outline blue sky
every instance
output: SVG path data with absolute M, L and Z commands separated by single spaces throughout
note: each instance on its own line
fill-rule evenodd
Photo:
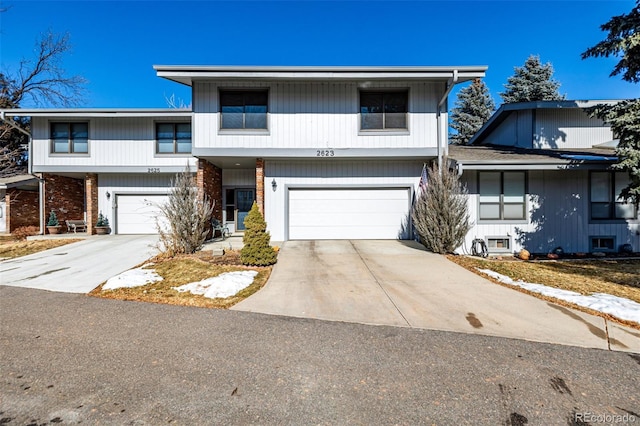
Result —
M 580 53 L 605 37 L 599 26 L 615 15 L 629 12 L 636 2 L 630 0 L 570 1 L 291 1 L 267 2 L 165 1 L 42 1 L 0 0 L 1 6 L 11 8 L 0 16 L 0 61 L 3 70 L 15 70 L 21 58 L 33 57 L 34 41 L 45 30 L 70 34 L 73 52 L 65 58 L 64 65 L 68 72 L 84 76 L 89 82 L 85 107 L 166 107 L 165 97 L 173 94 L 190 102 L 189 88 L 156 77 L 152 65 L 391 65 L 396 66 L 489 65 L 486 81 L 498 106 L 501 102 L 498 94 L 516 66 L 521 66 L 530 54 L 538 54 L 543 62 L 552 62 L 556 79 L 562 84 L 560 91 L 570 99 L 614 99 L 640 96 L 640 87 L 608 76 L 616 62 L 614 58 L 581 60 Z M 455 91 L 450 99 L 450 108 L 455 100 Z

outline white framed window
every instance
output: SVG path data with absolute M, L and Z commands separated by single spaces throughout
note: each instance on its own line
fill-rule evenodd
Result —
M 478 180 L 479 184 L 479 220 L 526 220 L 526 172 L 515 171 L 513 172 L 479 172 Z
M 190 154 L 192 149 L 192 138 L 191 123 L 156 123 L 156 154 Z
M 384 91 L 366 91 L 364 90 L 360 92 L 360 127 L 361 131 L 408 130 L 407 120 L 408 110 L 408 90 Z
M 220 109 L 221 113 L 220 130 L 267 130 L 268 98 L 268 90 L 220 90 Z
M 88 154 L 88 122 L 54 122 L 50 124 L 51 136 L 51 152 L 55 154 Z
M 622 191 L 629 183 L 629 175 L 625 172 L 593 171 L 590 174 L 590 215 L 592 220 L 614 220 L 635 219 L 637 215 L 635 206 L 631 203 L 626 202 L 619 198 Z

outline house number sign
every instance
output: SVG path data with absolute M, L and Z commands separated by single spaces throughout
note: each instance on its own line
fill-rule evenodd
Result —
M 160 168 L 152 167 L 153 168 L 148 168 L 148 173 L 160 173 Z
M 327 149 L 323 150 L 316 150 L 316 157 L 331 157 L 335 156 L 335 154 L 334 150 L 330 149 Z

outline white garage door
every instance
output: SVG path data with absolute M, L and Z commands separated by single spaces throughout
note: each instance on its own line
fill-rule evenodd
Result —
M 405 188 L 379 188 L 367 189 L 361 188 L 339 189 L 291 189 L 289 191 L 289 239 L 397 239 L 406 237 L 403 232 L 409 212 L 409 190 Z
M 116 218 L 116 232 L 119 234 L 157 234 L 156 222 L 156 218 L 160 213 L 158 206 L 167 201 L 167 195 L 117 195 Z

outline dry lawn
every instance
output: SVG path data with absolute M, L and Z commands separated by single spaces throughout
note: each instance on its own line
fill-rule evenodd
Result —
M 486 259 L 464 256 L 447 256 L 450 260 L 486 278 L 486 275 L 479 273 L 477 269 L 489 269 L 513 279 L 573 291 L 585 295 L 596 293 L 605 293 L 626 298 L 640 303 L 640 260 L 620 259 L 612 259 L 557 261 L 523 261 L 515 259 Z
M 0 241 L 0 259 L 11 259 L 32 254 L 46 250 L 66 245 L 74 242 L 83 241 L 80 239 L 49 239 L 47 240 L 15 241 Z
M 138 287 L 102 291 L 102 285 L 90 292 L 91 296 L 123 300 L 170 304 L 176 305 L 226 309 L 255 293 L 265 285 L 271 273 L 271 267 L 245 267 L 240 264 L 238 252 L 231 251 L 223 256 L 212 256 L 208 253 L 200 253 L 169 258 L 163 258 L 159 257 L 152 260 L 153 265 L 144 268 L 153 269 L 164 279 L 162 281 Z M 258 272 L 252 284 L 235 295 L 227 298 L 210 299 L 200 295 L 194 295 L 189 292 L 179 292 L 171 288 L 217 276 L 223 273 L 243 270 L 254 270 Z

